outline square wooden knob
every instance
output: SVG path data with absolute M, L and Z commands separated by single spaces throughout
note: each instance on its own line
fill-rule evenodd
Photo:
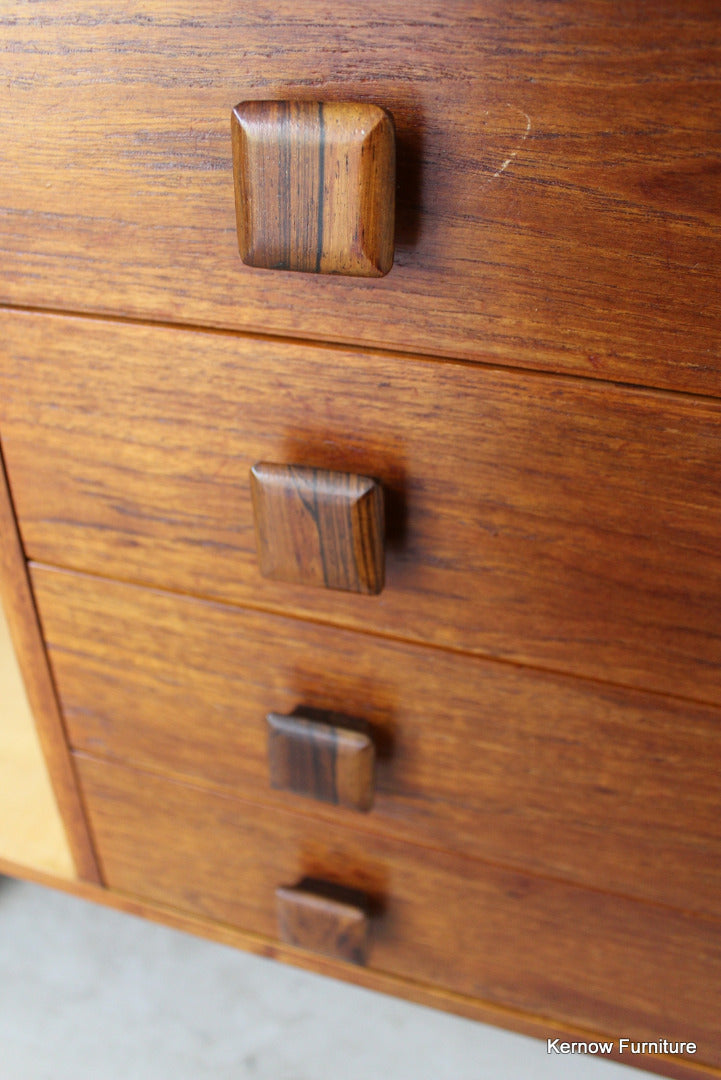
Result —
M 384 276 L 392 267 L 394 246 L 395 189 L 395 133 L 392 115 L 376 104 L 296 101 L 249 101 L 236 105 L 231 119 L 238 240 L 241 259 L 248 265 L 261 268 L 370 277 Z
M 374 785 L 375 747 L 365 724 L 334 713 L 322 713 L 318 710 L 306 710 L 301 707 L 289 715 L 270 713 L 266 717 L 268 728 L 268 762 L 271 787 L 318 800 L 347 807 L 357 811 L 368 811 L 373 803 Z
M 378 594 L 384 586 L 384 534 L 383 493 L 378 481 L 370 477 L 315 468 L 260 462 L 251 469 L 251 491 L 260 568 L 264 576 L 278 580 L 368 594 Z
M 360 965 L 366 964 L 369 947 L 369 919 L 366 897 L 359 892 L 305 879 L 296 886 L 278 887 L 276 891 L 279 937 L 286 943 L 340 960 Z

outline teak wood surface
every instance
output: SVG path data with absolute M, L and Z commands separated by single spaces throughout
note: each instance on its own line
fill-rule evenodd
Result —
M 721 746 L 719 711 L 685 702 L 403 644 L 278 616 L 236 609 L 35 566 L 33 581 L 72 745 L 97 756 L 123 760 L 362 831 L 367 836 L 380 832 L 533 872 L 721 918 L 721 822 L 718 781 Z M 369 814 L 321 803 L 271 788 L 266 751 L 266 713 L 288 713 L 300 706 L 348 714 L 366 722 L 377 750 L 374 804 Z
M 371 922 L 368 967 L 533 1013 L 635 1039 L 663 1037 L 697 1041 L 699 1062 L 721 1066 L 718 1009 L 721 975 L 721 922 L 463 859 L 449 854 L 377 836 L 370 846 L 365 834 L 233 799 L 118 766 L 83 758 L 79 762 L 83 792 L 102 856 L 104 874 L 111 887 L 276 939 L 275 888 L 308 877 L 365 893 Z
M 416 0 L 411 18 L 406 0 L 336 0 L 332 7 L 309 0 L 279 0 L 271 5 L 214 0 L 202 15 L 195 0 L 133 0 L 99 9 L 95 0 L 5 0 L 3 7 L 3 186 L 0 201 L 0 301 L 234 328 L 481 360 L 715 394 L 721 392 L 721 298 L 718 269 L 721 186 L 717 107 L 721 93 L 721 15 L 717 0 L 658 0 L 641 8 L 618 0 L 453 0 Z M 237 101 L 267 98 L 366 102 L 389 108 L 396 121 L 398 148 L 396 255 L 393 272 L 380 281 L 262 271 L 243 266 L 237 251 L 229 115 Z
M 249 101 L 234 107 L 231 120 L 236 210 L 239 250 L 244 263 L 261 268 L 368 277 L 381 277 L 391 269 L 393 259 L 395 192 L 395 136 L 392 116 L 378 106 L 361 103 L 290 101 Z
M 558 377 L 168 328 L 5 312 L 0 313 L 3 359 L 0 369 L 0 427 L 26 551 L 39 561 L 419 641 L 721 704 L 721 500 L 721 402 Z M 383 593 L 369 597 L 268 581 L 259 572 L 248 478 L 250 466 L 266 459 L 377 477 L 386 496 L 386 573 Z

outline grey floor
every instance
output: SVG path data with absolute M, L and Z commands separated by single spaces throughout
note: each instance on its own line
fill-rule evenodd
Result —
M 544 1043 L 466 1021 L 261 959 L 31 884 L 0 877 L 0 1077 L 4 1080 L 225 1080 L 544 1080 L 631 1080 L 648 1074 L 593 1057 L 548 1057 Z

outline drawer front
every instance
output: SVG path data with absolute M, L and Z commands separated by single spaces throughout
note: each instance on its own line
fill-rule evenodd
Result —
M 275 891 L 309 877 L 357 891 L 367 896 L 371 931 L 366 963 L 371 968 L 535 1014 L 626 1037 L 695 1040 L 699 1047 L 694 1060 L 719 1065 L 721 1053 L 717 1023 L 721 973 L 721 924 L 615 896 L 516 873 L 409 844 L 376 837 L 371 844 L 363 834 L 215 795 L 147 774 L 82 758 L 78 759 L 82 785 L 108 886 L 276 939 Z
M 90 0 L 5 1 L 3 27 L 6 107 L 0 117 L 0 139 L 7 157 L 0 211 L 0 298 L 7 302 L 147 317 L 442 354 L 718 394 L 721 328 L 717 260 L 721 199 L 717 105 L 721 91 L 721 21 L 717 0 L 658 0 L 640 17 L 620 0 L 574 6 L 571 18 L 564 0 L 538 5 L 519 0 L 445 4 L 418 0 L 410 16 L 405 0 L 369 0 L 360 12 L 353 0 L 298 8 L 297 0 L 276 0 L 271 15 L 254 4 L 214 0 L 202 10 L 185 0 L 172 6 L 133 0 L 99 15 Z M 387 279 L 371 281 L 257 270 L 242 265 L 236 241 L 230 130 L 231 108 L 242 100 L 270 98 L 373 102 L 393 112 L 398 138 L 396 262 Z
M 721 500 L 721 403 L 561 378 L 515 373 L 215 334 L 5 312 L 0 318 L 0 430 L 26 551 L 33 559 L 216 599 L 294 613 L 323 621 L 721 704 Z M 385 587 L 376 597 L 268 580 L 259 573 L 248 470 L 259 460 L 377 477 L 385 492 Z
M 721 761 L 721 729 L 719 712 L 677 701 L 549 675 L 261 613 L 246 611 L 37 567 L 33 581 L 71 743 L 76 748 L 177 775 L 374 834 L 379 832 L 621 893 L 721 916 L 721 821 L 718 778 Z M 266 714 L 287 715 L 299 707 L 341 714 L 366 723 L 376 748 L 374 799 L 368 814 L 332 806 L 308 797 L 270 790 Z

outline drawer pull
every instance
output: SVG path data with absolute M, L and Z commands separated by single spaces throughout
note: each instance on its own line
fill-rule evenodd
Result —
M 370 477 L 312 468 L 259 463 L 251 469 L 251 490 L 261 574 L 271 579 L 368 594 L 378 594 L 384 585 L 383 498 L 380 484 Z
M 237 229 L 240 254 L 245 265 L 262 268 L 369 277 L 383 276 L 392 268 L 394 248 L 395 184 L 395 134 L 393 118 L 386 110 L 373 104 L 302 101 L 245 101 L 234 107 L 231 118 Z
M 351 721 L 334 713 L 318 714 L 298 710 L 291 715 L 268 714 L 267 718 L 268 728 L 268 755 L 271 787 L 361 811 L 368 811 L 372 805 L 374 788 L 375 748 L 369 735 L 360 724 L 350 727 Z
M 276 888 L 279 936 L 285 943 L 358 965 L 364 965 L 367 959 L 369 932 L 369 918 L 364 894 L 320 882 L 304 881 L 296 886 Z

